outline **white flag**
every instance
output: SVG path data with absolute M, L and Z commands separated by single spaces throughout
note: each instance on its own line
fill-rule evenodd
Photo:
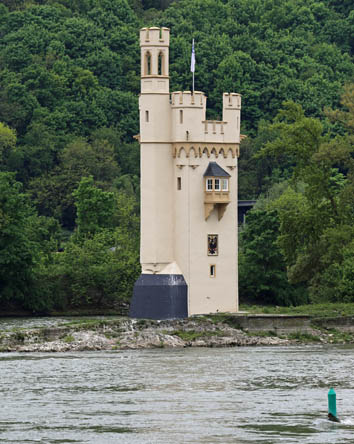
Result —
M 192 46 L 191 63 L 191 67 L 190 69 L 194 74 L 195 70 L 195 55 L 194 42 L 194 38 L 192 42 Z

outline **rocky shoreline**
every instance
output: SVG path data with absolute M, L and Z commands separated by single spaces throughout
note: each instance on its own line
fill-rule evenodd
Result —
M 80 320 L 73 322 L 69 322 L 53 327 L 41 327 L 29 329 L 17 329 L 0 332 L 0 352 L 61 352 L 93 350 L 114 350 L 189 347 L 223 347 L 246 346 L 264 346 L 287 345 L 303 343 L 354 343 L 354 333 L 342 332 L 314 327 L 303 331 L 299 330 L 280 334 L 275 331 L 250 331 L 236 327 L 232 317 L 215 316 L 203 316 L 180 320 L 157 321 L 147 320 L 136 320 L 123 317 L 109 320 Z

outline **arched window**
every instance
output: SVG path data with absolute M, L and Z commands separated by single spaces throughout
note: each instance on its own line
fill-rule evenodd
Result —
M 151 54 L 150 52 L 146 52 L 145 57 L 145 75 L 151 75 Z
M 158 75 L 164 75 L 164 55 L 161 51 L 158 56 Z

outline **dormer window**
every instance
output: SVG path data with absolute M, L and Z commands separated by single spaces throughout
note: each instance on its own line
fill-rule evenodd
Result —
M 212 192 L 213 191 L 223 191 L 227 192 L 229 191 L 229 187 L 228 182 L 229 184 L 229 179 L 225 178 L 222 179 L 218 178 L 213 179 L 209 177 L 206 181 L 206 191 Z
M 230 201 L 229 196 L 229 182 L 230 174 L 229 174 L 215 162 L 210 162 L 204 174 L 205 182 L 205 194 L 204 198 L 205 220 L 207 220 L 215 207 L 218 211 L 218 220 L 222 218 L 227 206 Z

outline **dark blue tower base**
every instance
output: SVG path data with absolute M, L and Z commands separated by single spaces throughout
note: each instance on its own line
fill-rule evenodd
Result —
M 182 319 L 188 317 L 188 303 L 187 298 L 188 288 L 183 275 L 160 274 L 141 274 L 134 286 L 133 295 L 130 307 L 130 317 L 135 318 L 160 319 Z

